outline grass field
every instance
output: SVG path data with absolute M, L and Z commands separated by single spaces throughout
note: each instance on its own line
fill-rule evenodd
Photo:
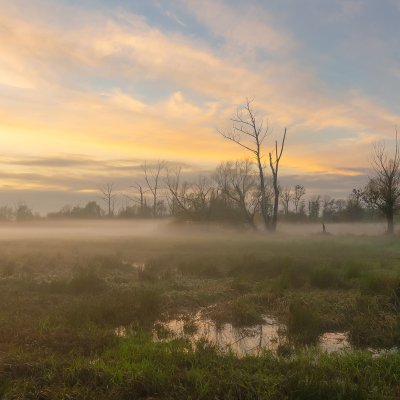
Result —
M 400 245 L 398 237 L 314 236 L 296 238 L 250 234 L 181 235 L 177 234 L 126 238 L 34 239 L 0 241 L 0 398 L 5 399 L 288 399 L 395 399 L 400 397 L 400 355 L 397 350 L 400 343 Z M 280 341 L 273 351 L 260 348 L 257 354 L 238 354 L 198 335 L 194 315 L 201 315 L 221 328 L 228 324 L 239 331 L 259 326 L 267 316 L 280 323 Z M 317 345 L 325 332 L 340 332 L 346 335 L 349 346 L 346 351 L 326 353 Z M 170 320 L 183 320 L 184 336 L 175 335 L 166 328 Z

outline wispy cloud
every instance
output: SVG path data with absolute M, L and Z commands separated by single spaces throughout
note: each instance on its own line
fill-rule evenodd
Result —
M 351 168 L 366 167 L 369 147 L 376 139 L 393 135 L 392 127 L 399 121 L 400 110 L 388 106 L 362 87 L 338 87 L 324 80 L 312 63 L 304 56 L 307 45 L 281 22 L 282 14 L 260 2 L 238 4 L 220 0 L 199 2 L 188 0 L 179 0 L 161 8 L 161 12 L 176 23 L 176 29 L 167 29 L 147 16 L 140 15 L 130 8 L 88 10 L 83 6 L 33 0 L 27 6 L 38 11 L 26 13 L 21 2 L 3 2 L 0 18 L 0 137 L 3 151 L 26 157 L 26 166 L 42 167 L 42 183 L 54 184 L 49 177 L 51 169 L 67 168 L 88 171 L 99 166 L 92 159 L 165 159 L 197 164 L 201 168 L 212 168 L 219 160 L 243 156 L 240 149 L 224 141 L 215 130 L 229 126 L 229 118 L 237 106 L 246 96 L 255 97 L 255 104 L 273 128 L 272 139 L 279 136 L 284 126 L 289 126 L 288 146 L 282 171 L 299 173 L 322 172 L 348 176 Z M 340 13 L 352 16 L 365 11 L 363 2 L 338 2 Z M 210 34 L 190 33 L 191 27 L 182 16 L 185 12 Z M 62 157 L 58 160 L 52 155 L 60 154 L 60 150 L 70 154 L 88 154 L 88 159 Z M 392 71 L 400 69 L 390 64 Z M 72 180 L 66 187 L 73 188 Z
M 295 41 L 288 32 L 278 29 L 274 24 L 275 19 L 273 14 L 267 12 L 261 7 L 252 2 L 240 3 L 238 7 L 234 7 L 228 2 L 220 0 L 203 0 L 200 7 L 198 1 L 190 0 L 181 0 L 185 7 L 214 34 L 219 37 L 224 39 L 226 46 L 249 51 L 264 50 L 268 52 L 281 52 L 288 53 L 291 48 L 295 45 Z

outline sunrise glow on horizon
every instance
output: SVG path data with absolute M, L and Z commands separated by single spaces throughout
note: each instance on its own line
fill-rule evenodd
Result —
M 282 179 L 307 185 L 315 191 L 343 194 L 365 181 L 369 168 L 368 158 L 374 141 L 393 139 L 394 127 L 400 120 L 399 99 L 400 60 L 398 47 L 400 3 L 394 0 L 379 2 L 373 0 L 295 1 L 177 0 L 166 1 L 44 0 L 0 0 L 0 105 L 1 171 L 0 190 L 5 202 L 30 201 L 43 210 L 58 208 L 62 203 L 85 201 L 103 182 L 114 181 L 121 190 L 130 185 L 144 161 L 165 160 L 183 164 L 188 174 L 208 173 L 221 161 L 247 157 L 246 152 L 221 137 L 216 129 L 229 129 L 231 116 L 247 97 L 254 98 L 254 105 L 271 127 L 271 134 L 266 143 L 266 149 L 288 128 L 288 142 L 282 166 Z

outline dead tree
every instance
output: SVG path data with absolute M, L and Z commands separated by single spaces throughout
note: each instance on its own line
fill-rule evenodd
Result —
M 231 119 L 232 123 L 232 128 L 229 132 L 218 131 L 225 138 L 237 144 L 251 153 L 255 160 L 258 170 L 259 182 L 259 186 L 261 197 L 261 203 L 260 205 L 261 213 L 265 227 L 268 229 L 270 228 L 270 217 L 268 211 L 268 206 L 266 192 L 266 187 L 264 171 L 264 159 L 265 157 L 262 148 L 263 143 L 269 133 L 269 129 L 268 124 L 264 127 L 264 121 L 258 119 L 255 111 L 252 106 L 252 100 L 246 99 L 245 105 L 237 110 L 236 115 Z
M 154 218 L 158 216 L 157 207 L 158 202 L 159 198 L 159 192 L 161 187 L 162 179 L 161 175 L 167 164 L 163 161 L 158 161 L 155 165 L 151 166 L 148 165 L 146 161 L 143 166 L 143 170 L 145 177 L 145 181 L 152 198 L 152 215 Z
M 384 215 L 387 222 L 387 233 L 391 235 L 394 233 L 394 216 L 400 207 L 400 160 L 398 134 L 396 127 L 395 143 L 395 147 L 393 156 L 390 156 L 386 150 L 384 143 L 379 143 L 374 145 L 374 152 L 372 160 L 372 165 L 376 175 L 370 179 L 369 186 L 371 191 L 373 191 L 376 198 L 377 206 Z
M 270 166 L 272 174 L 272 180 L 274 192 L 273 215 L 272 214 L 271 229 L 272 231 L 276 231 L 278 214 L 279 202 L 279 184 L 278 179 L 279 169 L 279 165 L 283 152 L 285 144 L 287 129 L 285 128 L 279 151 L 278 148 L 278 143 L 279 142 L 275 141 L 275 152 L 274 156 L 270 151 L 269 156 Z
M 320 195 L 316 195 L 318 196 L 314 196 L 309 200 L 308 205 L 308 213 L 309 217 L 311 220 L 315 220 L 319 218 L 320 217 L 321 197 Z
M 143 210 L 145 206 L 145 193 L 148 191 L 144 189 L 142 185 L 138 184 L 136 184 L 132 186 L 138 191 L 139 195 L 138 203 L 139 203 L 140 210 L 143 211 Z
M 140 217 L 145 215 L 145 210 L 148 210 L 146 198 L 146 194 L 149 190 L 145 189 L 143 185 L 138 183 L 133 184 L 130 188 L 134 189 L 137 193 L 134 197 L 124 194 L 125 197 L 134 203 L 139 207 L 139 213 Z
M 300 185 L 296 185 L 294 189 L 294 193 L 292 199 L 292 200 L 295 210 L 296 215 L 298 213 L 300 204 L 303 197 L 306 193 L 304 186 Z
M 214 189 L 211 184 L 210 180 L 202 176 L 199 177 L 195 183 L 190 184 L 186 182 L 181 183 L 181 168 L 177 168 L 173 171 L 169 170 L 165 181 L 169 192 L 169 202 L 172 215 L 181 216 L 189 219 L 202 220 L 206 220 L 209 218 L 210 208 L 210 198 Z
M 107 183 L 105 186 L 100 189 L 101 193 L 102 194 L 101 199 L 106 203 L 108 212 L 107 211 L 107 216 L 110 217 L 114 215 L 115 203 L 115 198 L 117 195 L 114 191 L 114 184 L 112 183 Z
M 246 160 L 240 161 L 222 163 L 218 166 L 214 175 L 214 179 L 217 183 L 219 188 L 224 196 L 226 196 L 233 201 L 243 214 L 247 223 L 249 224 L 252 229 L 256 230 L 255 220 L 255 214 L 259 208 L 260 200 L 260 194 L 258 188 L 256 176 L 253 174 L 254 163 L 247 159 Z
M 168 198 L 170 209 L 171 215 L 175 216 L 179 214 L 183 214 L 189 217 L 190 211 L 187 202 L 187 184 L 181 184 L 181 167 L 178 167 L 173 170 L 169 169 L 167 171 L 167 175 L 165 181 L 167 188 L 169 192 L 169 198 Z
M 280 197 L 281 203 L 284 209 L 284 214 L 287 215 L 289 214 L 289 205 L 293 197 L 291 192 L 291 188 L 290 187 L 288 188 L 283 188 L 285 189 L 281 190 Z

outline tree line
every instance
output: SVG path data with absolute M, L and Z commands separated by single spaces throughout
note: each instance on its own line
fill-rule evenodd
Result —
M 327 196 L 316 196 L 306 199 L 306 188 L 299 183 L 293 187 L 282 187 L 279 178 L 280 165 L 286 144 L 287 128 L 283 130 L 280 142 L 276 141 L 268 148 L 266 141 L 270 134 L 269 124 L 259 117 L 252 100 L 247 99 L 243 106 L 239 107 L 231 120 L 231 129 L 218 131 L 221 136 L 243 149 L 245 158 L 220 163 L 210 175 L 198 177 L 191 181 L 184 179 L 183 168 L 164 161 L 152 163 L 145 162 L 142 167 L 143 176 L 131 185 L 130 192 L 117 192 L 114 183 L 106 183 L 99 191 L 98 201 L 103 203 L 104 209 L 94 200 L 90 201 L 84 206 L 65 206 L 60 211 L 47 214 L 47 218 L 150 218 L 173 217 L 179 220 L 198 221 L 219 221 L 245 225 L 255 230 L 261 228 L 272 232 L 276 231 L 278 219 L 289 221 L 324 221 L 329 222 L 375 220 L 385 217 L 387 222 L 387 232 L 391 235 L 394 231 L 394 216 L 400 208 L 400 159 L 397 128 L 393 155 L 388 151 L 383 143 L 376 144 L 373 150 L 372 165 L 374 173 L 369 179 L 365 187 L 353 189 L 347 199 L 334 199 Z M 38 218 L 25 204 L 20 204 L 14 209 L 7 207 L 0 207 L 0 220 L 26 220 Z M 125 203 L 116 210 L 117 199 L 123 199 Z
M 91 200 L 85 205 L 65 206 L 57 212 L 48 213 L 46 219 L 93 219 L 122 218 L 131 219 L 172 217 L 181 221 L 221 222 L 236 225 L 243 225 L 255 230 L 264 225 L 264 218 L 261 212 L 262 197 L 260 191 L 256 164 L 248 159 L 222 162 L 208 176 L 199 176 L 190 181 L 183 178 L 182 167 L 170 166 L 166 161 L 159 161 L 153 164 L 145 163 L 142 168 L 142 179 L 131 186 L 129 190 L 119 191 L 112 182 L 99 189 L 97 200 Z M 308 196 L 306 188 L 300 184 L 289 187 L 279 187 L 279 220 L 287 222 L 317 222 L 376 221 L 381 220 L 383 215 L 375 181 L 370 180 L 363 189 L 353 189 L 346 199 L 336 199 L 329 196 L 316 195 Z M 0 219 L 24 221 L 41 218 L 38 214 L 34 214 L 26 204 L 21 203 L 16 208 L 0 207 Z M 268 218 L 271 219 L 274 211 L 275 194 L 272 179 L 266 179 L 264 200 Z

